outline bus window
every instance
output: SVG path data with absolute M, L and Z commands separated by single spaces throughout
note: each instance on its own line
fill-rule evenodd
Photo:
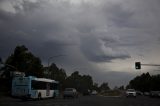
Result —
M 37 89 L 42 90 L 46 89 L 46 84 L 48 83 L 45 82 L 32 80 L 31 84 L 31 88 L 34 90 L 39 90 Z
M 58 90 L 58 84 L 56 83 L 51 83 L 50 87 L 51 87 L 52 90 Z

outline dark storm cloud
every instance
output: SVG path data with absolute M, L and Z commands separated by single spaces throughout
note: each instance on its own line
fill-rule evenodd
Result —
M 89 15 L 82 10 L 81 10 L 85 15 L 81 17 L 81 16 L 77 17 L 74 13 L 73 16 L 69 17 L 67 15 L 65 12 L 68 12 L 68 14 L 71 14 L 70 11 L 65 11 L 63 6 L 72 6 L 68 4 L 61 5 L 64 3 L 61 4 L 57 2 L 53 2 L 58 4 L 58 6 L 52 5 L 44 1 L 36 2 L 35 2 L 24 1 L 19 4 L 23 8 L 18 7 L 18 5 L 14 5 L 13 8 L 14 8 L 16 12 L 14 13 L 1 11 L 1 26 L 5 30 L 1 31 L 2 37 L 2 44 L 7 40 L 7 36 L 9 37 L 13 37 L 13 39 L 8 41 L 7 46 L 12 45 L 16 46 L 18 44 L 25 44 L 29 46 L 30 47 L 39 48 L 43 43 L 43 48 L 45 51 L 47 50 L 53 53 L 52 50 L 55 52 L 56 51 L 61 51 L 62 49 L 59 45 L 76 44 L 71 40 L 69 40 L 74 38 L 75 35 L 77 40 L 82 35 L 83 37 L 86 33 L 93 37 L 92 32 L 93 30 L 95 34 L 96 33 L 95 29 L 97 28 L 97 24 L 96 20 Z M 101 48 L 102 44 L 99 42 L 99 38 L 95 39 L 89 38 L 81 40 L 80 39 L 82 45 L 80 46 L 82 50 L 81 52 L 91 61 L 104 62 L 109 62 L 113 59 L 119 58 L 122 59 L 129 58 L 130 56 L 123 54 L 118 54 L 110 55 L 112 54 L 107 55 Z M 75 26 L 77 31 L 79 32 L 75 33 L 71 31 L 70 33 L 70 29 L 74 29 L 73 26 Z M 71 24 L 67 22 L 71 19 L 69 18 L 74 18 Z M 52 8 L 57 9 L 55 10 L 47 10 Z M 64 50 L 66 46 L 62 46 Z M 114 13 L 113 9 L 111 9 L 111 13 L 113 11 Z M 49 44 L 53 46 L 50 46 L 45 44 Z M 89 8 L 86 5 L 85 8 Z M 75 19 L 75 18 L 79 18 L 79 19 Z M 73 21 L 77 20 L 77 22 Z M 63 16 L 64 14 L 64 17 L 60 17 Z M 2 48 L 6 48 L 6 45 L 5 47 Z M 116 14 L 117 10 L 115 13 Z M 54 43 L 49 43 L 52 42 Z M 52 48 L 51 50 L 49 49 Z
M 131 19 L 134 14 L 134 11 L 129 10 L 125 9 L 125 8 L 122 3 L 116 3 L 118 4 L 113 4 L 107 7 L 104 7 L 105 12 L 106 10 L 106 14 L 107 18 L 110 20 L 110 24 L 111 26 L 124 27 L 134 27 L 134 23 L 130 23 L 132 22 Z
M 103 39 L 97 38 L 98 37 L 91 35 L 93 36 L 84 37 L 81 42 L 81 48 L 85 56 L 90 60 L 94 62 L 110 62 L 114 59 L 123 59 L 130 58 L 129 54 L 126 53 L 128 52 L 122 52 L 122 50 L 118 49 L 120 50 L 116 49 L 110 45 L 109 47 L 108 42 L 109 44 L 113 43 L 117 43 L 117 41 L 110 38 L 106 39 L 108 38 L 101 38 Z
M 71 45 L 75 42 L 70 42 L 70 40 L 69 36 L 66 40 L 65 37 L 62 35 L 61 35 L 64 30 L 62 23 L 59 22 L 55 20 L 52 20 L 44 19 L 46 13 L 39 13 L 39 10 L 37 13 L 36 9 L 42 9 L 35 3 L 25 2 L 23 4 L 22 2 L 23 10 L 18 10 L 17 9 L 18 13 L 14 13 L 6 12 L 1 10 L 0 13 L 1 18 L 0 16 L 1 37 L 0 42 L 1 40 L 1 56 L 8 57 L 6 56 L 10 54 L 7 53 L 8 50 L 6 49 L 12 48 L 12 49 L 18 45 L 24 44 L 25 45 L 41 57 L 43 57 L 48 58 L 48 56 L 50 56 L 56 54 L 58 51 L 58 54 L 64 50 L 67 45 Z M 52 38 L 48 37 L 50 38 L 46 37 L 49 36 L 54 37 Z M 33 6 L 34 8 L 29 8 Z M 36 4 L 36 8 L 35 9 L 35 4 Z M 46 53 L 42 52 L 45 51 Z M 46 56 L 43 55 L 47 55 L 47 57 Z

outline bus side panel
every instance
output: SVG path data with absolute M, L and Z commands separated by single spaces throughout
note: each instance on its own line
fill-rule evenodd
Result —
M 47 90 L 38 90 L 38 92 L 41 92 L 42 96 L 42 98 L 54 97 L 53 96 L 54 91 L 52 90 L 49 91 L 49 95 L 47 92 Z
M 54 91 L 52 90 L 51 89 L 49 95 L 47 95 L 47 90 L 32 90 L 31 93 L 31 98 L 35 99 L 38 98 L 39 93 L 41 96 L 41 98 L 46 98 L 55 96 L 54 95 Z

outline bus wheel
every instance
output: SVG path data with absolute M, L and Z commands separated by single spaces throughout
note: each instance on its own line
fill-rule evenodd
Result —
M 41 100 L 41 93 L 39 93 L 38 96 L 38 100 Z

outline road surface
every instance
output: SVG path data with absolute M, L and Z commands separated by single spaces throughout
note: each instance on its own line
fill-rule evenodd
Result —
M 0 106 L 160 106 L 160 98 L 153 98 L 142 96 L 140 96 L 136 98 L 117 97 L 111 97 L 97 96 L 94 95 L 90 96 L 81 96 L 77 99 L 68 98 L 68 99 L 59 98 L 53 99 L 46 99 L 38 101 L 36 100 L 24 101 L 20 101 L 22 100 L 18 99 L 7 97 L 0 98 Z

